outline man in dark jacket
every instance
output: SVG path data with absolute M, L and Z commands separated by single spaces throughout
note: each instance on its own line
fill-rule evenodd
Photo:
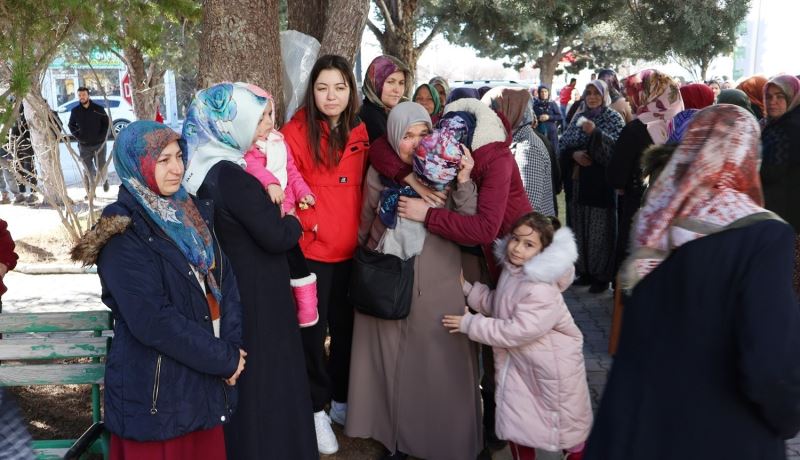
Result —
M 95 185 L 98 172 L 102 171 L 106 162 L 106 139 L 109 127 L 109 119 L 103 107 L 91 101 L 87 87 L 79 87 L 78 92 L 79 104 L 72 109 L 68 125 L 73 136 L 78 140 L 80 157 L 84 164 L 88 178 L 85 182 L 87 190 Z M 103 185 L 103 190 L 108 192 L 109 186 L 107 179 Z

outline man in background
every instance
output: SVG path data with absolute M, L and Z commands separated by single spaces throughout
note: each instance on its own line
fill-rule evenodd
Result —
M 572 98 L 572 94 L 577 82 L 576 78 L 571 78 L 569 85 L 562 88 L 559 94 L 559 101 L 562 114 L 562 118 L 566 115 L 567 111 L 567 106 Z
M 78 91 L 79 104 L 72 109 L 68 125 L 72 134 L 78 141 L 80 157 L 84 164 L 88 178 L 85 182 L 86 189 L 94 188 L 98 179 L 98 173 L 103 170 L 106 162 L 106 142 L 109 126 L 109 119 L 103 107 L 90 100 L 88 88 L 80 87 Z M 104 180 L 103 191 L 109 191 L 108 181 Z

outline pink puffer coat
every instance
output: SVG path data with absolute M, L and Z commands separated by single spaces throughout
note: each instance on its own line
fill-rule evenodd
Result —
M 506 254 L 507 238 L 496 242 L 496 256 L 505 265 L 497 289 L 493 292 L 486 285 L 465 283 L 464 290 L 469 306 L 483 314 L 465 315 L 460 329 L 475 341 L 493 346 L 496 378 L 496 429 L 498 437 L 521 445 L 553 451 L 574 447 L 587 439 L 592 421 L 592 413 L 582 349 L 583 338 L 563 299 L 562 292 L 572 283 L 577 250 L 572 232 L 565 227 L 556 232 L 552 244 L 521 267 L 516 267 L 507 262 Z

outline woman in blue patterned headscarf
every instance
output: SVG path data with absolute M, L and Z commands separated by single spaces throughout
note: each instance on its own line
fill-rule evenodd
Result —
M 245 349 L 253 351 L 248 359 L 247 377 L 240 383 L 240 409 L 225 428 L 227 455 L 232 458 L 312 460 L 318 458 L 313 411 L 302 341 L 291 288 L 287 253 L 297 246 L 302 230 L 300 221 L 293 215 L 282 215 L 280 207 L 270 200 L 260 182 L 245 170 L 244 155 L 256 139 L 257 130 L 263 129 L 270 107 L 267 93 L 260 88 L 242 83 L 221 83 L 198 92 L 190 107 L 183 130 L 187 146 L 188 164 L 184 183 L 190 193 L 213 202 L 217 233 L 224 251 L 234 267 L 243 306 L 244 331 L 243 338 Z M 318 225 L 331 225 L 325 221 Z
M 106 359 L 104 424 L 111 433 L 111 458 L 125 459 L 146 458 L 174 459 L 193 458 L 225 458 L 225 444 L 222 426 L 235 410 L 237 382 L 245 364 L 242 346 L 241 304 L 232 271 L 213 236 L 209 203 L 198 206 L 181 185 L 185 164 L 178 134 L 162 124 L 151 121 L 138 121 L 129 125 L 116 140 L 112 155 L 116 171 L 122 183 L 117 201 L 106 207 L 97 225 L 85 235 L 71 253 L 74 260 L 97 265 L 103 293 L 102 300 L 115 314 L 114 345 Z

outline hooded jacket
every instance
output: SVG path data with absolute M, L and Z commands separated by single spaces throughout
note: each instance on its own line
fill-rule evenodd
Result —
M 592 421 L 592 411 L 582 350 L 583 338 L 563 299 L 562 292 L 568 288 L 574 277 L 574 263 L 577 259 L 577 249 L 571 229 L 563 228 L 556 232 L 551 245 L 520 267 L 510 264 L 506 259 L 507 237 L 497 242 L 495 256 L 504 266 L 496 291 L 480 283 L 463 283 L 469 306 L 485 316 L 466 314 L 461 323 L 461 331 L 473 340 L 493 347 L 495 363 L 496 432 L 498 437 L 521 445 L 555 451 L 574 447 L 587 439 Z
M 228 421 L 236 406 L 236 389 L 224 383 L 223 379 L 232 376 L 237 369 L 242 338 L 241 307 L 237 286 L 230 264 L 214 241 L 216 265 L 213 269 L 222 291 L 220 338 L 215 338 L 206 297 L 188 262 L 175 243 L 154 224 L 127 190 L 121 187 L 118 201 L 106 207 L 99 222 L 73 249 L 72 258 L 88 265 L 96 262 L 102 288 L 102 301 L 112 310 L 114 317 L 114 340 L 107 359 L 105 372 L 104 421 L 109 431 L 123 438 L 139 441 L 157 441 L 170 439 L 199 430 L 209 429 Z M 211 201 L 197 201 L 197 209 L 211 228 L 213 213 Z
M 18 256 L 15 252 L 15 244 L 10 234 L 7 229 L 7 222 L 1 219 L 0 220 L 0 263 L 4 264 L 9 272 L 13 270 L 17 264 Z M 7 291 L 7 289 L 3 282 L 2 278 L 0 278 L 0 297 Z
M 328 263 L 335 263 L 351 259 L 356 247 L 362 201 L 362 185 L 366 172 L 367 150 L 369 146 L 366 126 L 361 122 L 352 129 L 339 164 L 328 168 L 316 165 L 307 137 L 306 109 L 302 107 L 281 130 L 285 141 L 291 150 L 296 167 L 316 198 L 316 204 L 304 210 L 297 209 L 297 217 L 301 222 L 303 230 L 300 245 L 305 257 L 311 260 Z M 321 123 L 320 149 L 324 153 L 328 147 L 329 128 L 326 123 Z

